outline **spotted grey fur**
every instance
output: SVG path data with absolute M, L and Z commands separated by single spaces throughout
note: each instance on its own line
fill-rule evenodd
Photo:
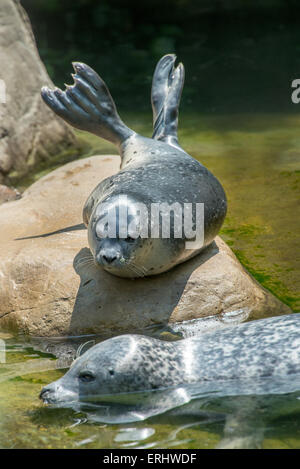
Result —
M 240 383 L 258 390 L 258 383 L 276 381 L 284 383 L 286 393 L 292 388 L 294 376 L 300 373 L 300 339 L 299 335 L 300 319 L 299 313 L 284 316 L 259 320 L 203 334 L 197 337 L 174 342 L 166 342 L 140 335 L 123 335 L 105 341 L 94 346 L 76 360 L 68 372 L 59 380 L 46 386 L 42 391 L 41 398 L 47 403 L 52 403 L 98 399 L 103 395 L 143 391 L 196 383 L 199 389 L 207 390 L 207 384 L 215 383 L 219 386 L 234 386 L 230 383 Z
M 154 118 L 154 130 L 152 138 L 143 137 L 127 127 L 119 117 L 113 100 L 105 84 L 93 69 L 82 63 L 73 63 L 75 71 L 73 86 L 68 86 L 65 92 L 58 89 L 53 91 L 43 87 L 42 97 L 51 109 L 70 124 L 82 130 L 87 130 L 118 145 L 122 161 L 119 173 L 102 181 L 91 193 L 83 209 L 83 218 L 88 230 L 89 245 L 96 263 L 112 274 L 123 277 L 136 277 L 160 274 L 196 255 L 213 241 L 220 229 L 225 218 L 227 206 L 226 197 L 222 186 L 212 173 L 189 155 L 180 147 L 177 137 L 178 110 L 184 79 L 184 69 L 182 64 L 174 67 L 176 56 L 170 54 L 165 56 L 159 61 L 154 74 L 152 88 L 152 103 Z M 101 210 L 107 202 L 112 211 L 120 197 L 125 195 L 129 200 L 123 204 L 133 207 L 142 202 L 150 214 L 150 204 L 155 203 L 166 203 L 170 205 L 177 201 L 182 208 L 184 203 L 196 204 L 200 203 L 204 204 L 204 241 L 201 247 L 186 249 L 186 238 L 184 234 L 179 238 L 124 238 L 117 236 L 108 238 L 98 229 L 101 216 Z

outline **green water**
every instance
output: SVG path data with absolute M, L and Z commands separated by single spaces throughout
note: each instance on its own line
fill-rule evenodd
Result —
M 220 179 L 227 193 L 229 210 L 221 235 L 248 269 L 262 284 L 296 311 L 300 310 L 299 290 L 299 190 L 300 168 L 300 117 L 293 115 L 255 115 L 211 116 L 189 114 L 181 116 L 179 137 L 182 145 L 190 154 L 196 157 Z M 37 363 L 56 363 L 50 357 L 24 345 L 21 339 L 2 335 L 6 342 L 7 364 L 0 364 L 0 447 L 7 448 L 136 448 L 140 447 L 165 448 L 213 448 L 222 438 L 224 418 L 207 419 L 189 415 L 174 419 L 171 415 L 162 420 L 153 418 L 141 423 L 127 425 L 102 425 L 85 421 L 85 415 L 71 410 L 45 408 L 37 398 L 42 386 L 64 374 L 64 370 L 26 373 L 26 369 L 35 359 Z M 300 448 L 300 413 L 286 411 L 283 404 L 282 414 L 274 419 L 267 415 L 263 448 Z M 93 154 L 116 153 L 116 149 L 109 144 L 95 137 L 79 133 L 85 157 Z M 123 118 L 132 128 L 146 136 L 151 135 L 151 115 L 128 115 Z M 51 167 L 40 167 L 37 173 L 27 180 L 19 181 L 19 187 L 23 187 L 61 164 L 72 159 L 75 155 L 65 154 L 56 159 Z M 3 380 L 8 365 L 14 365 L 14 376 Z

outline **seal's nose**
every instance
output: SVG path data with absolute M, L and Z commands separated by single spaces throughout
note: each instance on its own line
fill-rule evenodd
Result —
M 40 393 L 39 398 L 44 401 L 43 402 L 47 403 L 51 401 L 51 398 L 54 394 L 53 389 L 48 386 L 45 386 Z
M 105 253 L 107 254 L 102 255 L 102 259 L 103 259 L 105 263 L 110 264 L 114 262 L 117 258 L 118 257 L 114 254 L 110 253 Z

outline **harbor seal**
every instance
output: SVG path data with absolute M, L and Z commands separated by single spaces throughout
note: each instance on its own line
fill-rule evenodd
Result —
M 114 102 L 106 85 L 94 70 L 82 63 L 72 63 L 76 74 L 72 74 L 75 85 L 67 86 L 66 90 L 43 88 L 41 94 L 47 105 L 57 114 L 76 128 L 93 133 L 117 145 L 121 155 L 121 169 L 117 174 L 104 180 L 93 190 L 85 204 L 83 211 L 83 220 L 88 229 L 88 240 L 95 262 L 112 274 L 122 277 L 140 277 L 159 274 L 196 255 L 213 242 L 221 227 L 226 214 L 227 206 L 225 192 L 216 177 L 199 162 L 186 153 L 179 145 L 177 137 L 178 110 L 184 79 L 184 68 L 182 64 L 174 67 L 176 56 L 171 54 L 163 57 L 158 63 L 154 73 L 152 87 L 152 103 L 154 118 L 154 130 L 152 138 L 143 137 L 126 126 L 118 115 Z M 202 235 L 197 240 L 197 211 L 199 206 L 203 206 Z M 162 221 L 165 215 L 169 215 L 170 228 L 168 233 L 163 234 Z M 154 226 L 152 209 L 156 209 L 157 223 L 155 235 L 151 230 Z M 190 223 L 191 229 L 187 230 L 185 223 L 188 219 L 186 208 L 190 210 Z M 115 220 L 113 234 L 108 229 L 108 220 Z M 121 223 L 121 213 L 126 214 Z M 130 231 L 129 226 L 136 228 Z
M 291 314 L 285 316 L 263 319 L 201 334 L 200 336 L 173 342 L 167 342 L 141 335 L 124 335 L 109 339 L 94 346 L 73 362 L 72 366 L 62 378 L 44 387 L 40 395 L 41 399 L 47 404 L 68 404 L 68 402 L 103 402 L 115 394 L 157 390 L 190 384 L 197 385 L 197 393 L 217 394 L 219 392 L 229 395 L 254 394 L 278 394 L 292 392 L 300 389 L 300 340 L 299 336 L 300 314 Z

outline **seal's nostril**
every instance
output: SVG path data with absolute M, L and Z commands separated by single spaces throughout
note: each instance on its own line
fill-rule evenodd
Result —
M 109 264 L 110 264 L 115 260 L 118 258 L 114 255 L 105 254 L 107 255 L 103 255 L 102 257 L 105 262 Z
M 52 392 L 50 388 L 44 387 L 40 393 L 39 398 L 43 400 L 47 399 Z

